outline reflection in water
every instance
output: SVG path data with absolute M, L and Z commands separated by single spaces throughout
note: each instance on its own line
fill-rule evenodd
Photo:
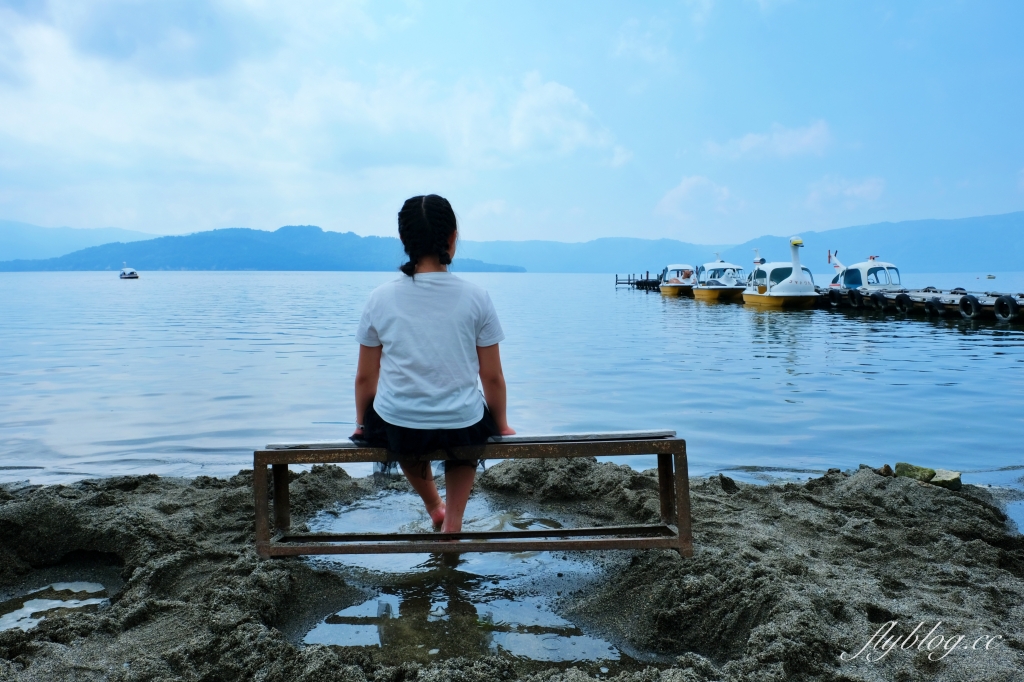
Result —
M 26 631 L 35 627 L 49 615 L 57 614 L 72 609 L 97 608 L 108 603 L 106 588 L 102 584 L 86 582 L 69 582 L 67 583 L 55 583 L 35 590 L 25 595 L 0 603 L 0 631 L 16 628 Z
M 752 311 L 740 304 L 716 305 L 613 287 L 610 275 L 467 273 L 462 276 L 488 288 L 508 336 L 502 349 L 513 426 L 522 434 L 673 428 L 686 439 L 691 475 L 708 475 L 737 466 L 819 471 L 905 461 L 964 472 L 964 483 L 1018 484 L 983 472 L 1019 463 L 1019 435 L 1023 424 L 1016 396 L 1024 379 L 1024 326 L 828 312 Z M 0 469 L 0 481 L 65 482 L 83 477 L 145 473 L 229 476 L 251 466 L 253 450 L 269 442 L 341 439 L 351 433 L 354 410 L 351 383 L 358 347 L 352 337 L 364 302 L 374 286 L 396 276 L 392 273 L 152 272 L 127 286 L 109 273 L 0 273 L 0 460 L 8 466 L 39 466 L 43 469 Z M 654 456 L 619 459 L 641 469 L 655 466 Z M 353 474 L 370 474 L 371 464 L 349 465 Z M 1000 289 L 1012 279 L 999 275 Z
M 314 560 L 340 570 L 352 571 L 348 577 L 379 590 L 378 596 L 328 616 L 305 635 L 303 642 L 352 647 L 379 647 L 389 660 L 426 660 L 430 658 L 498 654 L 530 661 L 561 662 L 596 661 L 619 661 L 625 656 L 610 643 L 590 635 L 552 610 L 564 586 L 579 587 L 598 575 L 594 565 L 545 552 L 509 554 L 336 556 Z M 310 523 L 311 530 L 338 532 L 429 532 L 430 523 L 417 497 L 410 493 L 382 492 L 376 496 L 332 513 L 321 514 Z M 560 526 L 556 521 L 493 509 L 482 494 L 471 497 L 464 522 L 467 530 L 519 529 Z

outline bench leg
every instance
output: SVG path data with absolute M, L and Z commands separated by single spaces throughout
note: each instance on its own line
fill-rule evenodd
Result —
M 254 464 L 253 479 L 255 515 L 255 536 L 257 553 L 266 559 L 269 555 L 265 552 L 270 540 L 268 488 L 268 474 L 266 464 Z
M 275 528 L 280 531 L 287 531 L 290 527 L 290 508 L 288 478 L 288 464 L 273 464 L 274 502 L 274 520 Z
M 690 499 L 688 484 L 688 470 L 687 455 L 683 454 L 674 454 L 675 466 L 675 487 L 676 497 L 677 525 L 679 541 L 679 553 L 685 557 L 693 557 Z
M 675 508 L 676 498 L 673 473 L 673 454 L 657 454 L 658 467 L 659 493 L 661 509 L 661 522 L 667 525 L 675 524 L 676 520 Z

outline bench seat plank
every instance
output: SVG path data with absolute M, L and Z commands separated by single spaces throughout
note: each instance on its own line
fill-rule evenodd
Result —
M 669 438 L 677 436 L 675 430 L 653 430 L 651 431 L 618 431 L 599 433 L 532 435 L 493 436 L 487 441 L 491 443 L 523 443 L 600 441 L 617 440 L 636 440 Z M 298 443 L 273 443 L 266 445 L 265 450 L 341 449 L 363 447 L 358 443 L 348 440 L 342 441 Z

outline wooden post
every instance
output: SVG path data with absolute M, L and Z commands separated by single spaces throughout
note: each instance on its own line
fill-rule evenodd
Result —
M 274 502 L 274 513 L 275 527 L 277 530 L 284 531 L 288 530 L 290 526 L 290 509 L 288 479 L 288 464 L 273 464 Z
M 676 524 L 675 503 L 676 495 L 674 485 L 672 454 L 657 454 L 658 465 L 659 493 L 661 508 L 661 522 L 668 525 Z
M 688 468 L 687 457 L 685 453 L 674 455 L 676 484 L 675 484 L 677 524 L 679 543 L 679 552 L 684 558 L 693 556 L 690 502 L 688 480 Z
M 266 551 L 270 541 L 268 491 L 267 465 L 256 462 L 254 466 L 253 476 L 255 515 L 255 533 L 257 553 L 265 558 L 269 556 Z

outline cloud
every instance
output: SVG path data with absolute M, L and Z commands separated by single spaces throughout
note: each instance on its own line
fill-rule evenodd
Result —
M 390 218 L 379 227 L 366 224 L 349 208 L 433 188 L 465 185 L 482 169 L 507 168 L 586 152 L 605 165 L 625 164 L 631 156 L 573 88 L 532 71 L 517 78 L 464 77 L 438 82 L 424 66 L 359 62 L 360 45 L 374 44 L 384 32 L 406 30 L 398 18 L 372 22 L 356 4 L 314 5 L 300 12 L 270 4 L 228 3 L 231 13 L 250 13 L 244 21 L 220 17 L 224 9 L 205 9 L 192 16 L 161 9 L 156 23 L 134 9 L 120 25 L 119 3 L 95 6 L 56 1 L 37 14 L 0 9 L 0 211 L 49 224 L 116 225 L 164 231 L 238 225 L 266 227 L 336 215 L 340 225 L 324 222 L 325 227 L 391 232 Z M 235 26 L 273 27 L 274 40 L 230 38 Z
M 672 54 L 669 48 L 671 35 L 668 25 L 664 22 L 653 19 L 644 24 L 636 19 L 630 19 L 619 30 L 612 53 L 615 57 L 634 58 L 652 64 L 663 64 L 672 62 Z
M 655 207 L 655 213 L 672 218 L 685 221 L 694 218 L 696 214 L 702 214 L 710 212 L 728 213 L 741 203 L 736 201 L 727 187 L 718 184 L 703 176 L 689 176 L 683 178 L 680 183 L 665 194 Z
M 701 26 L 707 22 L 713 10 L 716 0 L 684 0 L 684 4 L 690 8 L 691 21 L 697 26 Z
M 750 133 L 723 143 L 709 142 L 705 146 L 709 154 L 719 157 L 735 159 L 747 157 L 778 157 L 782 158 L 805 155 L 822 155 L 831 141 L 831 134 L 827 123 L 821 119 L 801 128 L 786 128 L 776 123 L 768 133 Z
M 470 219 L 479 219 L 503 214 L 506 210 L 507 206 L 506 201 L 501 199 L 496 199 L 477 203 L 470 208 L 466 213 L 466 217 Z
M 523 89 L 513 106 L 509 128 L 509 142 L 513 150 L 532 152 L 551 152 L 561 155 L 586 147 L 607 148 L 612 146 L 612 137 L 609 131 L 599 124 L 588 106 L 580 100 L 571 88 L 553 81 L 545 82 L 537 72 L 527 74 L 523 84 Z
M 805 204 L 808 208 L 820 209 L 837 204 L 846 209 L 851 209 L 864 204 L 877 201 L 883 194 L 886 185 L 882 178 L 874 177 L 869 177 L 859 181 L 852 181 L 833 176 L 827 176 L 811 185 Z

